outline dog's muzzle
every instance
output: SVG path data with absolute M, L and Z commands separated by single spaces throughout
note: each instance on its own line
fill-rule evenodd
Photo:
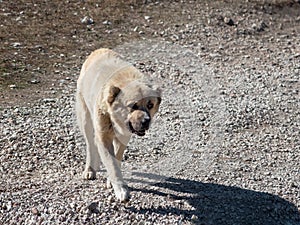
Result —
M 149 127 L 148 125 L 147 128 L 142 125 L 140 129 L 136 130 L 138 129 L 134 129 L 134 127 L 133 127 L 131 122 L 129 122 L 128 125 L 129 129 L 133 134 L 137 134 L 139 136 L 144 136 L 146 132 L 146 130 L 150 128 Z
M 131 132 L 138 135 L 139 136 L 144 136 L 146 132 L 146 130 L 148 130 L 149 129 L 151 120 L 150 117 L 146 117 L 138 124 L 139 125 L 134 127 L 131 121 L 128 122 L 128 127 Z M 137 127 L 139 128 L 134 128 Z

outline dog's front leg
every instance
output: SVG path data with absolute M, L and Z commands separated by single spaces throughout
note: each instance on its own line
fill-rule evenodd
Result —
M 122 137 L 121 138 L 117 137 L 114 138 L 113 142 L 114 148 L 114 152 L 119 165 L 120 168 L 121 166 L 121 160 L 122 162 L 124 152 L 126 148 L 128 141 L 129 143 L 130 137 L 131 136 Z
M 116 159 L 119 167 L 121 170 L 121 164 L 123 157 L 124 152 L 126 148 L 128 141 L 129 143 L 130 137 L 130 136 L 123 137 L 119 138 L 120 137 L 116 137 L 113 139 L 114 153 Z M 110 179 L 107 179 L 107 188 L 112 188 L 112 185 Z
M 120 201 L 125 202 L 129 200 L 129 192 L 126 184 L 123 179 L 119 165 L 119 161 L 116 158 L 114 153 L 113 140 L 109 138 L 106 137 L 104 141 L 101 137 L 101 140 L 97 141 L 98 145 L 98 150 L 103 163 L 106 169 L 108 174 L 108 178 L 110 181 L 114 190 L 116 196 Z
M 94 130 L 92 118 L 85 101 L 80 92 L 77 92 L 76 97 L 76 111 L 78 123 L 80 129 L 85 139 L 86 145 L 86 162 L 85 169 L 83 173 L 83 178 L 86 179 L 90 180 L 96 178 L 96 172 L 100 170 L 100 157 L 97 150 L 97 146 L 95 145 L 94 138 Z

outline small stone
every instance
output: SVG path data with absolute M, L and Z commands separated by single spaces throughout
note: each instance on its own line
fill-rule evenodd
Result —
M 195 221 L 199 218 L 197 216 L 193 214 L 191 218 L 192 221 Z
M 261 22 L 261 23 L 257 25 L 258 24 L 253 23 L 255 24 L 252 24 L 252 29 L 257 31 L 260 32 L 264 31 L 266 27 L 267 29 L 268 26 L 263 22 Z
M 56 99 L 48 98 L 43 99 L 43 102 L 46 103 L 52 103 L 56 102 Z
M 12 46 L 16 48 L 20 47 L 21 45 L 22 44 L 18 42 L 14 42 L 13 44 L 12 42 Z
M 107 25 L 111 25 L 111 22 L 107 20 L 106 20 L 102 22 L 102 24 Z
M 18 87 L 14 84 L 8 86 L 10 87 L 8 88 L 13 89 L 17 88 Z
M 81 21 L 81 23 L 88 25 L 94 24 L 94 22 L 92 18 L 87 16 L 85 16 Z
M 41 81 L 34 79 L 32 79 L 30 82 L 30 83 L 35 84 L 41 83 L 39 82 Z
M 99 213 L 99 210 L 97 208 L 98 204 L 96 202 L 92 202 L 87 208 L 88 209 L 90 213 Z
M 234 25 L 234 21 L 230 18 L 226 17 L 224 17 L 224 23 L 230 26 L 233 26 Z
M 31 209 L 32 214 L 37 215 L 39 215 L 39 213 L 38 209 L 34 207 L 34 208 Z
M 137 32 L 139 27 L 137 26 L 132 30 L 135 32 Z
M 294 56 L 294 58 L 300 58 L 300 53 L 296 53 Z

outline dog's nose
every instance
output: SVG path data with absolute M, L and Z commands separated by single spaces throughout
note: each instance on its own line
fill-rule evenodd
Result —
M 142 128 L 144 129 L 148 129 L 150 124 L 150 120 L 152 119 L 149 118 L 144 118 L 142 122 Z

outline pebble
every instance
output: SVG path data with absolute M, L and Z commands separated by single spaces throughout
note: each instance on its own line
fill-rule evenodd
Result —
M 18 87 L 16 86 L 18 85 L 12 84 L 8 86 L 10 89 L 14 89 Z
M 81 23 L 88 25 L 94 24 L 94 20 L 90 17 L 86 16 L 81 20 Z
M 257 30 L 255 31 L 261 32 L 265 30 L 268 26 L 263 22 L 259 23 L 259 25 L 255 24 L 256 23 L 252 24 L 252 29 Z
M 106 20 L 102 22 L 102 24 L 107 25 L 111 25 L 111 22 L 107 20 Z
M 234 21 L 230 18 L 226 17 L 224 17 L 224 23 L 230 26 L 233 26 L 234 25 Z
M 32 79 L 30 82 L 30 83 L 35 84 L 41 83 L 40 82 L 40 81 L 36 79 Z
M 37 215 L 39 214 L 39 212 L 37 208 L 32 208 L 31 210 L 32 214 Z
M 21 43 L 17 42 L 13 42 L 15 43 L 12 43 L 12 46 L 15 48 L 17 48 L 21 47 Z
M 137 32 L 139 28 L 137 25 L 133 30 L 135 32 Z
M 193 214 L 191 218 L 192 221 L 195 221 L 199 218 L 197 216 Z

